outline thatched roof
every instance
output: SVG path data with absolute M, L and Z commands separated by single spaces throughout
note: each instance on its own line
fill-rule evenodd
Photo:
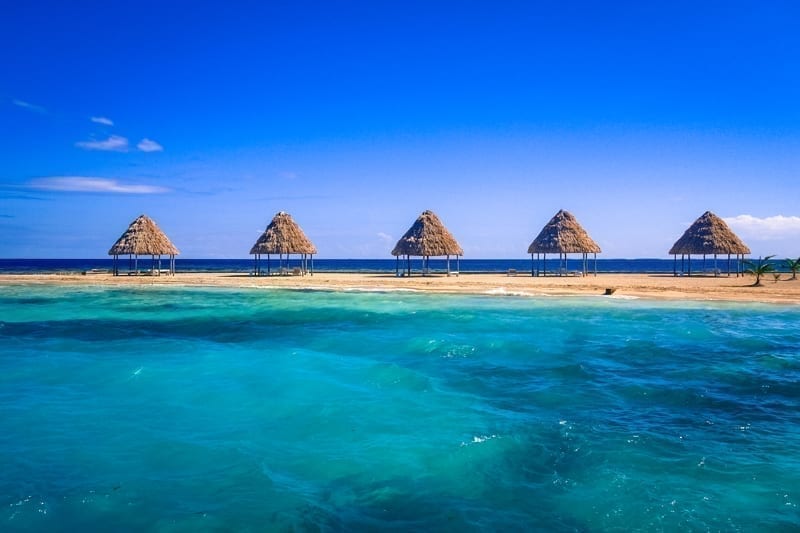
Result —
M 313 243 L 309 240 L 298 224 L 292 218 L 287 212 L 278 212 L 251 249 L 249 254 L 316 254 L 317 250 Z
M 145 215 L 141 215 L 130 224 L 127 229 L 110 249 L 107 255 L 179 255 L 179 251 L 152 219 Z
M 668 254 L 750 254 L 750 250 L 729 227 L 721 218 L 711 212 L 707 211 L 693 223 L 675 243 Z
M 432 211 L 426 210 L 419 217 L 406 233 L 398 241 L 391 254 L 395 256 L 403 255 L 418 256 L 426 256 L 463 255 L 463 250 L 453 236 L 445 227 L 441 221 Z
M 591 239 L 587 233 L 572 214 L 561 209 L 544 227 L 528 248 L 528 253 L 598 253 L 602 251 L 597 243 Z

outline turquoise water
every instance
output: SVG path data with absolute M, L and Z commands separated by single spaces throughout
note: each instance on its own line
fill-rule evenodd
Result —
M 489 531 L 494 530 L 790 530 L 800 528 L 800 307 L 694 303 L 670 304 L 638 300 L 533 298 L 213 289 L 0 287 L 0 530 L 306 531 L 371 530 Z

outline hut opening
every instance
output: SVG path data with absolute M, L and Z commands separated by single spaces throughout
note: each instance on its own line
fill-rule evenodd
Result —
M 391 253 L 396 259 L 396 276 L 404 275 L 411 276 L 412 269 L 411 257 L 421 257 L 421 272 L 423 276 L 433 273 L 430 266 L 430 257 L 446 257 L 446 276 L 458 275 L 460 270 L 460 258 L 463 254 L 463 250 L 435 213 L 427 209 L 421 214 L 410 228 L 398 241 Z M 451 257 L 456 258 L 456 271 L 451 270 Z M 401 257 L 405 257 L 405 268 L 401 268 Z
M 696 220 L 673 245 L 669 252 L 673 257 L 673 272 L 675 276 L 692 275 L 692 255 L 698 255 L 702 257 L 701 263 L 695 267 L 699 266 L 703 275 L 712 274 L 718 277 L 722 272 L 718 263 L 719 256 L 726 256 L 727 277 L 731 276 L 733 265 L 737 277 L 744 274 L 744 260 L 746 255 L 751 254 L 750 250 L 722 219 L 710 211 L 706 212 Z M 713 256 L 713 267 L 708 269 L 707 256 Z M 678 265 L 678 258 L 680 254 L 680 269 Z
M 559 275 L 588 275 L 589 262 L 588 258 L 589 254 L 593 254 L 593 274 L 597 276 L 597 255 L 601 250 L 597 243 L 590 238 L 588 234 L 572 214 L 564 210 L 560 211 L 548 222 L 529 246 L 528 251 L 531 255 L 531 276 L 544 276 L 548 275 L 547 264 L 547 253 L 558 254 L 558 266 L 552 274 Z M 579 270 L 569 270 L 568 254 L 581 254 L 581 266 Z
M 253 274 L 257 276 L 273 274 L 271 262 L 271 255 L 278 255 L 278 270 L 274 273 L 282 275 L 313 275 L 313 255 L 317 253 L 317 249 L 290 215 L 285 212 L 278 212 L 250 250 L 250 255 L 254 255 L 254 270 Z M 297 262 L 293 265 L 290 260 L 290 254 L 297 254 Z M 266 272 L 264 271 L 263 258 L 266 254 Z
M 119 263 L 119 256 L 128 255 L 128 275 L 136 275 L 145 274 L 150 275 L 175 274 L 175 258 L 180 252 L 152 219 L 145 215 L 139 215 L 130 225 L 110 249 L 107 254 L 113 256 L 113 275 L 118 276 L 120 272 Z M 139 255 L 151 257 L 149 268 L 143 271 L 139 270 Z M 162 256 L 167 256 L 169 260 L 167 269 L 162 269 Z

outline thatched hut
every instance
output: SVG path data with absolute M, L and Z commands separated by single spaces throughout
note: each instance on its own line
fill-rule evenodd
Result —
M 430 257 L 445 256 L 447 260 L 447 275 L 457 274 L 460 266 L 460 258 L 464 251 L 434 212 L 427 210 L 421 214 L 410 228 L 398 241 L 391 253 L 397 258 L 396 267 L 396 274 L 400 276 L 400 257 L 405 255 L 407 264 L 407 275 L 411 276 L 411 256 L 417 256 L 422 257 L 422 275 L 428 274 L 430 270 L 429 263 Z M 457 264 L 455 273 L 450 270 L 450 256 L 455 256 Z
M 710 211 L 706 211 L 703 215 L 696 220 L 673 245 L 669 252 L 674 258 L 674 275 L 678 275 L 677 255 L 681 255 L 681 264 L 680 273 L 691 275 L 691 255 L 703 255 L 703 271 L 706 271 L 705 264 L 707 255 L 713 255 L 714 261 L 713 273 L 718 276 L 720 272 L 716 264 L 718 255 L 727 255 L 727 275 L 731 275 L 731 258 L 735 255 L 737 278 L 742 271 L 744 256 L 750 254 L 750 250 L 722 219 Z
M 175 275 L 175 258 L 180 252 L 152 219 L 145 215 L 139 215 L 129 226 L 107 253 L 113 256 L 113 275 L 119 275 L 118 261 L 119 255 L 129 255 L 129 273 L 139 274 L 138 265 L 138 255 L 150 255 L 152 259 L 151 269 L 147 273 L 159 275 L 162 273 L 161 266 L 161 256 L 166 254 L 169 258 L 169 268 L 167 272 L 171 275 Z
M 588 259 L 588 254 L 594 254 L 594 274 L 597 274 L 596 259 L 596 254 L 601 252 L 600 247 L 595 243 L 573 215 L 565 210 L 560 211 L 548 222 L 529 246 L 528 251 L 531 255 L 531 275 L 546 274 L 546 254 L 551 253 L 559 253 L 559 267 L 557 271 L 559 275 L 569 274 L 567 262 L 567 254 L 576 253 L 582 254 L 582 265 L 581 275 L 587 275 Z M 541 269 L 535 269 L 541 255 Z M 534 263 L 534 253 L 537 258 Z
M 317 253 L 317 249 L 289 214 L 281 211 L 277 213 L 253 246 L 250 251 L 254 258 L 256 275 L 261 275 L 261 256 L 267 254 L 267 275 L 271 274 L 270 256 L 279 255 L 279 273 L 288 274 L 289 254 L 300 254 L 300 265 L 294 272 L 304 275 L 310 272 L 313 276 L 313 255 Z M 284 254 L 287 262 L 284 268 Z

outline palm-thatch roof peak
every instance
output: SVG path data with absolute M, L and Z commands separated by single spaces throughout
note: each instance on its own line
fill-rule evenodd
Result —
M 562 209 L 547 223 L 528 248 L 528 253 L 597 253 L 602 252 L 598 244 L 592 239 L 571 213 Z
M 707 211 L 695 221 L 674 244 L 668 253 L 673 255 L 684 254 L 749 254 L 750 250 L 730 228 L 724 220 L 710 211 Z
M 427 209 L 420 215 L 409 229 L 398 241 L 391 254 L 395 256 L 405 255 L 426 257 L 452 255 L 458 256 L 463 255 L 463 250 L 435 213 Z
M 250 254 L 317 254 L 317 249 L 300 227 L 287 212 L 279 211 L 274 217 L 265 230 L 250 250 Z
M 134 220 L 110 249 L 107 255 L 178 255 L 180 252 L 152 219 L 143 214 Z

